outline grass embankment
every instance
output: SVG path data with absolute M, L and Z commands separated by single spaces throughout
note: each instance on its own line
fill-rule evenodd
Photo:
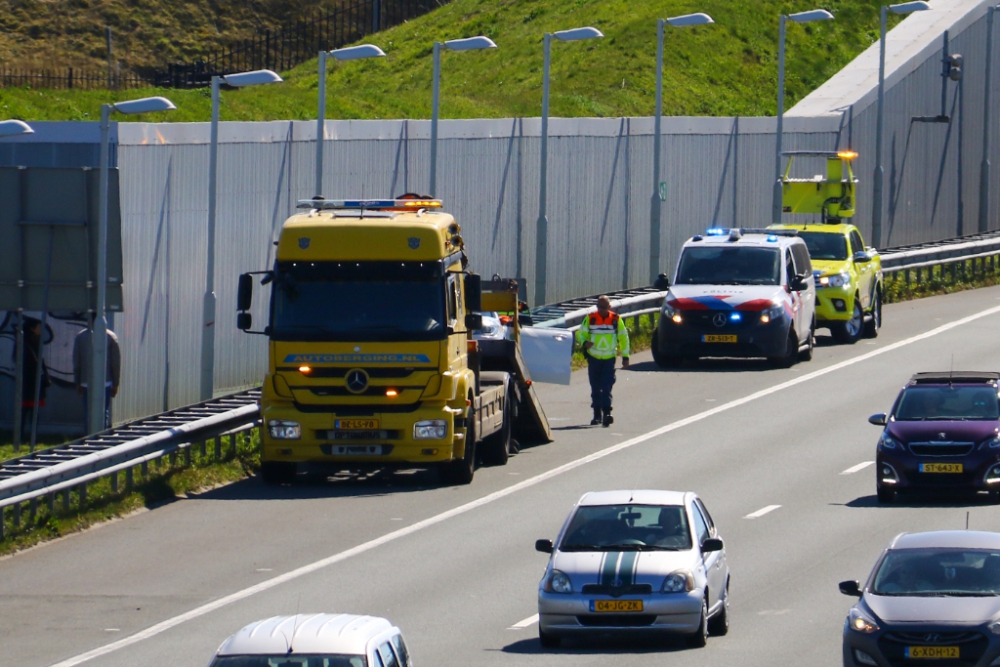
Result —
M 431 110 L 432 42 L 483 34 L 494 39 L 500 48 L 486 52 L 442 53 L 442 118 L 527 117 L 540 115 L 542 76 L 542 34 L 589 24 L 604 31 L 605 39 L 552 44 L 551 115 L 565 117 L 649 116 L 654 112 L 656 18 L 703 10 L 715 18 L 716 25 L 666 30 L 664 115 L 761 116 L 775 114 L 778 14 L 813 8 L 806 0 L 705 1 L 695 4 L 678 0 L 650 3 L 615 0 L 454 0 L 436 11 L 367 39 L 386 50 L 387 58 L 330 65 L 328 119 L 429 118 Z M 865 0 L 829 0 L 826 5 L 836 16 L 836 20 L 804 25 L 789 23 L 786 88 L 788 108 L 833 75 L 878 38 L 878 6 Z M 171 122 L 206 121 L 210 118 L 209 90 L 51 91 L 0 90 L 0 117 L 29 120 L 95 120 L 102 102 L 154 94 L 167 94 L 177 105 L 177 111 L 144 116 L 142 120 Z M 315 119 L 317 75 L 315 59 L 285 74 L 286 84 L 224 92 L 222 116 L 226 120 Z

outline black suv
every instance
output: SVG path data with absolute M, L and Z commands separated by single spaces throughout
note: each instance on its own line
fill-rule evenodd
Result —
M 988 491 L 993 502 L 1000 502 L 1000 401 L 998 394 L 999 372 L 936 372 L 915 374 L 901 391 L 889 414 L 872 415 L 868 422 L 885 427 L 877 445 L 876 468 L 878 500 L 884 503 L 892 502 L 897 492 L 910 490 L 939 491 Z

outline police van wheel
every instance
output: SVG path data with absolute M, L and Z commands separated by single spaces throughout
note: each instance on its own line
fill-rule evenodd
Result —
M 513 393 L 509 391 L 504 401 L 503 416 L 503 425 L 499 431 L 484 439 L 482 455 L 484 464 L 492 466 L 501 466 L 507 464 L 511 450 L 512 414 L 512 407 Z
M 441 476 L 447 483 L 459 485 L 470 484 L 474 476 L 476 460 L 476 449 L 475 416 L 474 410 L 470 408 L 467 418 L 467 425 L 465 437 L 465 449 L 463 458 L 445 463 L 441 469 Z
M 261 462 L 261 476 L 265 484 L 274 485 L 287 484 L 293 482 L 295 478 L 298 466 L 294 463 L 269 461 L 271 462 Z
M 657 366 L 661 368 L 678 368 L 684 360 L 680 357 L 665 354 L 660 347 L 658 341 L 658 329 L 654 329 L 651 340 L 652 341 L 651 348 L 653 359 Z
M 767 359 L 773 366 L 783 368 L 789 368 L 798 360 L 798 340 L 794 330 L 790 330 L 786 341 L 785 352 L 782 356 L 770 357 Z
M 807 347 L 801 350 L 800 351 L 798 357 L 799 361 L 812 361 L 815 342 L 815 337 L 816 321 L 814 316 L 808 335 Z

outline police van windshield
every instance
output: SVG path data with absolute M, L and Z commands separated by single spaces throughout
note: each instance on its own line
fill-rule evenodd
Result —
M 324 272 L 294 267 L 277 273 L 273 290 L 271 338 L 276 340 L 355 341 L 437 340 L 446 337 L 445 281 L 442 277 L 423 275 L 390 275 L 378 280 L 367 272 L 355 280 L 341 272 Z
M 847 246 L 846 239 L 842 234 L 836 233 L 812 232 L 799 232 L 798 236 L 804 240 L 807 246 L 810 256 L 814 260 L 847 260 Z
M 749 246 L 727 246 L 705 245 L 707 246 L 685 248 L 681 257 L 676 280 L 676 284 L 755 285 L 780 285 L 781 254 L 779 248 L 765 248 Z

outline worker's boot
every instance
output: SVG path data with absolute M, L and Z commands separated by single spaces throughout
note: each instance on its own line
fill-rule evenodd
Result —
M 611 414 L 611 408 L 608 408 L 604 413 L 602 424 L 603 427 L 609 427 L 615 421 Z
M 602 423 L 602 414 L 600 408 L 594 408 L 593 413 L 593 418 L 590 423 L 592 426 L 597 425 Z

